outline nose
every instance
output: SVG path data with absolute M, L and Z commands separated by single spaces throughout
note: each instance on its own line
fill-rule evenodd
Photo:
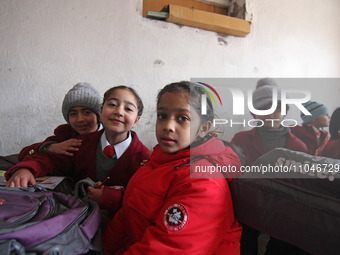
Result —
M 267 116 L 268 119 L 277 119 L 281 118 L 282 114 L 281 116 L 281 109 L 279 108 L 278 107 L 275 111 L 268 115 Z
M 81 121 L 85 120 L 85 117 L 83 113 L 81 113 L 77 114 L 76 122 L 77 121 Z
M 117 106 L 115 109 L 114 114 L 119 115 L 117 116 L 122 116 L 123 114 L 123 107 L 121 106 Z
M 165 121 L 163 126 L 163 130 L 169 132 L 174 132 L 175 130 L 175 121 L 173 119 L 169 119 Z

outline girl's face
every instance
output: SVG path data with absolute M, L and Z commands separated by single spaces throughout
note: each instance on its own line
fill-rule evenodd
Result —
M 279 129 L 282 121 L 284 120 L 285 116 L 283 115 L 281 115 L 281 109 L 282 108 L 278 107 L 277 108 L 272 114 L 266 115 L 255 115 L 255 119 L 259 119 L 263 121 L 264 122 L 263 127 L 270 129 Z
M 115 89 L 103 104 L 101 112 L 101 119 L 108 140 L 111 144 L 115 144 L 122 141 L 126 139 L 128 131 L 135 127 L 140 118 L 138 115 L 137 101 L 133 93 L 125 89 Z
M 96 114 L 91 110 L 85 107 L 75 106 L 70 109 L 69 114 L 69 121 L 71 126 L 75 131 L 81 135 L 89 133 L 94 132 L 98 129 L 98 123 Z
M 200 125 L 200 115 L 194 110 L 190 111 L 190 106 L 188 103 L 189 97 L 188 93 L 165 92 L 160 99 L 157 107 L 156 138 L 162 150 L 167 153 L 173 153 L 186 148 L 196 139 Z
M 309 123 L 311 125 L 317 128 L 321 128 L 328 127 L 329 125 L 330 120 L 330 116 L 327 114 L 325 115 L 323 115 L 314 120 Z

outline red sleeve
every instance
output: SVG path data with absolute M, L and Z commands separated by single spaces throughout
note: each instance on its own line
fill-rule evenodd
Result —
M 126 237 L 125 225 L 123 221 L 124 216 L 123 218 L 122 216 L 124 213 L 122 207 L 117 213 L 105 230 L 105 233 L 103 237 L 104 253 L 106 255 L 115 254 L 122 246 Z
M 26 156 L 34 154 L 40 151 L 39 150 L 39 149 L 43 144 L 51 142 L 61 142 L 72 138 L 76 138 L 79 134 L 75 131 L 73 129 L 69 124 L 65 124 L 58 126 L 54 131 L 54 135 L 47 138 L 42 142 L 36 143 L 33 144 L 26 147 L 21 150 L 18 156 L 19 161 L 22 161 Z
M 30 169 L 34 176 L 35 177 L 39 177 L 48 175 L 63 176 L 72 176 L 73 172 L 73 163 L 72 158 L 64 155 L 60 155 L 48 152 L 44 153 L 37 153 L 33 155 L 29 155 L 24 158 L 25 159 L 12 167 L 4 174 L 7 180 L 11 177 L 11 172 L 16 169 L 21 168 L 25 168 Z
M 198 179 L 184 177 L 185 181 L 181 180 L 176 181 L 169 192 L 168 197 L 156 218 L 155 223 L 149 226 L 144 233 L 142 239 L 131 245 L 124 254 L 189 254 L 201 255 L 213 254 L 217 246 L 222 243 L 228 243 L 225 247 L 225 254 L 229 254 L 234 255 L 239 254 L 239 241 L 241 230 L 237 224 L 238 229 L 232 231 L 235 222 L 231 197 L 227 182 L 223 179 Z M 105 254 L 113 254 L 124 245 L 121 241 L 125 238 L 119 233 L 121 226 L 124 222 L 120 219 L 121 215 L 116 215 L 109 225 L 105 234 L 104 243 L 104 248 Z M 170 214 L 181 214 L 180 224 L 175 227 L 171 225 L 172 219 L 168 218 Z M 227 228 L 229 231 L 229 243 L 224 239 Z
M 100 208 L 108 210 L 108 211 L 110 215 L 114 215 L 118 210 L 121 207 L 123 196 L 124 191 L 122 190 L 116 189 L 109 186 L 104 186 L 104 189 L 101 200 L 99 204 Z
M 45 141 L 33 144 L 22 149 L 20 152 L 18 156 L 19 161 L 22 161 L 26 156 L 34 154 L 38 152 L 39 152 L 39 148 L 44 144 L 48 142 L 53 142 L 56 140 L 53 140 L 54 136 L 50 136 L 52 137 L 48 137 Z

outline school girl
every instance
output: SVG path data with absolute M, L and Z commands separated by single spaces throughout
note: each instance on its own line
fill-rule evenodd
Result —
M 290 128 L 281 126 L 281 123 L 285 117 L 281 112 L 281 101 L 280 98 L 277 102 L 277 107 L 270 115 L 254 115 L 254 118 L 259 120 L 259 126 L 246 131 L 242 131 L 235 134 L 232 140 L 232 143 L 241 148 L 246 159 L 245 164 L 250 167 L 259 157 L 276 148 L 285 148 L 296 151 L 308 152 L 307 146 L 288 129 Z M 270 79 L 260 79 L 257 83 L 256 88 L 252 95 L 253 104 L 255 109 L 262 110 L 270 109 L 273 104 L 273 90 L 277 89 L 278 93 L 281 94 L 279 87 Z M 244 225 L 241 240 L 241 255 L 258 255 L 258 239 L 261 232 Z M 266 255 L 273 254 L 280 254 L 303 255 L 306 253 L 296 247 L 273 237 L 270 237 L 266 247 Z M 266 210 L 266 208 L 261 208 L 261 210 Z
M 323 104 L 313 101 L 308 101 L 302 105 L 312 114 L 310 115 L 306 115 L 301 112 L 301 118 L 303 122 L 302 126 L 291 127 L 291 132 L 295 135 L 307 145 L 308 149 L 308 153 L 312 155 L 320 155 L 325 147 L 329 139 L 328 132 L 323 128 L 328 128 L 330 120 L 329 111 L 327 107 Z
M 329 131 L 331 135 L 330 139 L 321 154 L 321 156 L 328 157 L 336 159 L 340 159 L 340 108 L 337 108 L 332 114 L 329 127 Z
M 71 176 L 76 181 L 88 177 L 98 182 L 98 184 L 107 177 L 111 178 L 99 189 L 90 189 L 88 197 L 98 202 L 101 208 L 109 210 L 110 214 L 114 214 L 120 206 L 124 190 L 128 182 L 143 161 L 149 159 L 150 155 L 150 151 L 146 148 L 138 138 L 136 133 L 131 130 L 136 126 L 142 114 L 143 109 L 143 105 L 142 101 L 138 95 L 132 88 L 124 86 L 118 86 L 112 88 L 105 92 L 101 112 L 101 119 L 104 129 L 99 131 L 81 136 L 82 144 L 72 157 L 64 155 L 60 155 L 49 152 L 33 154 L 25 157 L 24 160 L 8 170 L 5 175 L 8 180 L 7 187 L 25 187 L 29 184 L 33 185 L 36 184 L 35 177 L 49 175 Z M 112 155 L 103 154 L 106 146 L 112 146 L 111 151 Z
M 213 114 L 212 103 L 208 100 L 208 114 L 201 116 L 200 99 L 203 92 L 198 85 L 188 82 L 180 82 L 167 85 L 158 93 L 157 108 L 156 137 L 159 144 L 154 149 L 150 161 L 144 166 L 139 169 L 130 181 L 125 193 L 122 208 L 115 216 L 108 226 L 104 238 L 104 254 L 202 254 L 239 254 L 239 242 L 241 234 L 241 228 L 234 216 L 232 200 L 227 181 L 220 172 L 219 178 L 209 178 L 209 174 L 200 173 L 194 169 L 219 165 L 240 167 L 240 161 L 235 152 L 221 141 L 209 135 Z
M 22 149 L 18 156 L 19 161 L 23 160 L 25 156 L 40 152 L 44 152 L 49 151 L 54 153 L 72 156 L 72 151 L 77 151 L 81 143 L 81 139 L 74 139 L 78 136 L 97 131 L 101 128 L 100 119 L 101 96 L 99 92 L 90 84 L 86 82 L 80 82 L 75 85 L 68 91 L 63 100 L 62 107 L 62 113 L 64 118 L 68 124 L 59 125 L 54 131 L 54 135 L 47 138 L 42 142 L 33 144 Z

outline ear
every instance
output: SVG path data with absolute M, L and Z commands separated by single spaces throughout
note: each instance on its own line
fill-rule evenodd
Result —
M 142 116 L 137 116 L 137 117 L 132 127 L 133 128 L 136 126 L 141 117 Z
M 210 130 L 212 125 L 211 121 L 208 121 L 204 123 L 200 126 L 198 133 L 198 135 L 201 139 L 202 138 L 207 135 Z

